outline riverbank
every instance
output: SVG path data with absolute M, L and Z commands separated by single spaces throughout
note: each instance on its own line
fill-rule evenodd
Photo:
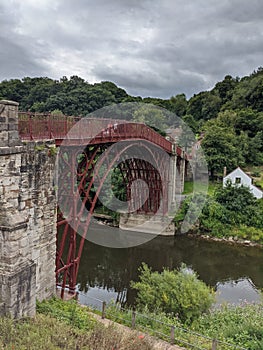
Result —
M 214 242 L 220 242 L 225 243 L 231 245 L 237 245 L 251 247 L 263 248 L 263 244 L 262 244 L 248 240 L 244 240 L 237 237 L 236 236 L 224 237 L 221 238 L 198 232 L 193 232 L 185 234 L 189 237 L 198 240 L 202 240 Z
M 192 233 L 200 235 L 207 239 L 218 241 L 228 242 L 232 244 L 236 243 L 247 246 L 263 246 L 263 199 L 256 199 L 247 187 L 237 187 L 227 183 L 227 186 L 218 188 L 214 193 L 207 196 L 201 194 L 189 195 L 185 200 L 176 214 L 174 219 L 176 228 L 179 232 L 183 221 L 186 217 L 190 217 L 198 211 L 198 221 L 197 219 Z M 203 210 L 200 212 L 200 206 Z
M 263 250 L 263 244 L 246 239 L 242 239 L 236 236 L 222 237 L 218 237 L 212 236 L 204 232 L 200 232 L 199 228 L 197 227 L 196 229 L 191 231 L 191 232 L 186 233 L 186 237 L 187 236 L 191 238 L 209 241 L 216 242 L 220 242 L 229 244 L 234 245 L 238 245 L 245 246 L 262 248 Z M 109 215 L 95 214 L 95 218 L 97 223 L 100 225 L 119 228 L 118 223 L 115 222 Z M 181 229 L 175 229 L 174 236 L 179 235 L 181 235 L 180 230 Z

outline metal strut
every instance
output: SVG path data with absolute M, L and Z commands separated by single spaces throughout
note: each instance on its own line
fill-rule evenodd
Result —
M 139 213 L 155 214 L 158 210 L 161 200 L 162 204 L 163 215 L 167 214 L 168 206 L 168 201 L 169 165 L 160 152 L 157 147 L 145 142 L 131 142 L 125 141 L 118 147 L 115 153 L 107 152 L 108 144 L 98 145 L 88 147 L 80 153 L 77 148 L 67 146 L 60 149 L 59 182 L 61 185 L 58 191 L 58 200 L 61 206 L 58 211 L 58 223 L 56 267 L 56 281 L 57 285 L 61 290 L 61 297 L 63 298 L 66 290 L 73 296 L 76 290 L 77 278 L 78 271 L 83 248 L 94 210 L 103 185 L 109 173 L 114 167 L 118 159 L 124 155 L 123 161 L 118 164 L 127 193 L 127 201 L 131 200 L 129 211 L 134 212 L 135 206 L 131 199 L 131 187 L 135 180 L 140 180 L 133 190 L 135 191 L 136 205 L 140 204 L 136 212 Z M 141 152 L 146 152 L 150 156 L 151 162 L 137 156 L 137 158 L 125 157 L 125 152 L 131 151 L 133 147 L 140 148 Z M 148 193 L 148 197 L 145 202 L 140 202 L 141 198 L 145 198 L 145 193 Z M 97 189 L 95 193 L 94 189 L 94 184 L 95 178 Z M 78 238 L 78 231 L 82 234 Z

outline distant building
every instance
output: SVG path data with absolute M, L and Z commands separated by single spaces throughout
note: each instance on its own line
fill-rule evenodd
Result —
M 257 199 L 262 198 L 263 198 L 263 191 L 258 188 L 252 184 L 252 178 L 245 173 L 242 169 L 238 167 L 233 171 L 227 175 L 223 178 L 223 187 L 225 187 L 228 180 L 229 180 L 234 184 L 238 186 L 244 185 L 243 186 L 249 187 L 249 188 L 251 192 Z

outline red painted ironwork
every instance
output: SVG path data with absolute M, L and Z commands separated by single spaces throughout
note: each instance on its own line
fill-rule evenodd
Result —
M 114 165 L 117 159 L 128 150 L 134 147 L 141 148 L 143 152 L 147 152 L 152 158 L 152 164 L 144 160 L 138 159 L 127 159 L 119 164 L 119 168 L 122 174 L 127 190 L 127 200 L 130 200 L 130 189 L 134 180 L 139 179 L 143 180 L 145 185 L 141 187 L 142 183 L 139 183 L 139 187 L 135 188 L 133 194 L 136 199 L 136 205 L 140 204 L 137 213 L 156 213 L 162 200 L 162 214 L 166 214 L 168 209 L 167 189 L 169 181 L 169 164 L 165 164 L 157 147 L 153 148 L 150 143 L 144 141 L 133 143 L 135 142 L 123 141 L 119 146 L 114 154 L 109 154 L 106 150 L 108 146 L 105 144 L 88 147 L 80 154 L 71 147 L 62 147 L 62 164 L 60 165 L 61 173 L 59 176 L 68 180 L 59 182 L 68 184 L 65 188 L 61 187 L 58 194 L 59 198 L 59 203 L 65 203 L 63 211 L 67 213 L 66 219 L 61 215 L 58 222 L 58 227 L 61 236 L 57 241 L 57 267 L 56 271 L 57 281 L 57 285 L 61 287 L 61 295 L 62 299 L 66 288 L 70 293 L 74 293 L 76 284 L 79 265 L 83 247 L 94 210 L 104 182 Z M 143 193 L 147 186 L 150 190 L 147 199 L 144 203 L 140 203 L 141 198 L 144 198 Z M 95 194 L 94 195 L 93 187 L 95 179 L 99 180 Z M 164 169 L 161 176 L 153 164 Z M 131 200 L 130 212 L 134 212 L 133 203 Z M 77 243 L 77 232 L 81 233 Z M 72 184 L 69 189 L 68 187 L 72 177 Z M 77 177 L 77 186 L 73 178 Z M 102 175 L 99 171 L 103 168 Z M 97 156 L 101 154 L 99 161 Z M 71 224 L 74 219 L 74 225 Z M 76 169 L 76 161 L 78 165 Z
M 176 154 L 180 157 L 184 155 L 181 149 L 144 124 L 115 120 L 109 124 L 109 119 L 98 119 L 58 116 L 48 114 L 24 113 L 20 112 L 19 117 L 19 132 L 22 140 L 40 140 L 55 139 L 56 145 L 60 147 L 59 167 L 59 177 L 58 202 L 63 204 L 63 208 L 58 208 L 58 223 L 56 265 L 56 281 L 61 290 L 62 299 L 66 290 L 74 296 L 81 255 L 93 213 L 105 180 L 119 157 L 134 147 L 140 148 L 142 153 L 146 152 L 149 156 L 150 161 L 143 159 L 130 157 L 118 164 L 124 183 L 131 212 L 155 214 L 161 206 L 163 215 L 167 214 L 168 208 L 169 163 L 160 150 L 164 150 L 169 154 Z M 117 151 L 113 154 L 106 151 L 111 144 L 117 144 Z M 132 192 L 132 184 L 138 179 L 143 181 L 137 183 Z M 98 181 L 96 192 L 94 192 L 94 178 Z M 94 125 L 98 132 L 94 134 Z M 80 151 L 78 146 L 83 146 Z M 104 171 L 100 173 L 102 167 Z M 77 236 L 80 231 L 81 235 Z
M 113 143 L 123 140 L 130 139 L 143 139 L 152 142 L 169 153 L 173 153 L 173 144 L 151 128 L 142 123 L 124 121 L 116 119 L 109 124 L 109 119 L 89 118 L 83 118 L 71 116 L 55 115 L 48 113 L 44 114 L 27 112 L 19 112 L 19 124 L 18 122 L 19 133 L 22 140 L 40 140 L 55 139 L 57 146 L 67 141 L 69 145 L 84 145 L 88 143 L 90 144 Z M 94 124 L 99 131 L 94 137 Z M 176 152 L 182 151 L 177 147 Z

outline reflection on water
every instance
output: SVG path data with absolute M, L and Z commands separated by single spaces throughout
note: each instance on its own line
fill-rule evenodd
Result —
M 158 237 L 140 246 L 118 249 L 105 247 L 86 241 L 82 255 L 78 278 L 79 288 L 81 292 L 80 299 L 82 303 L 90 303 L 89 296 L 107 301 L 111 299 L 125 301 L 132 305 L 135 298 L 135 293 L 130 287 L 130 280 L 138 280 L 138 269 L 142 262 L 146 262 L 153 270 L 161 271 L 164 266 L 172 269 L 180 266 L 182 262 L 197 272 L 200 279 L 210 286 L 214 287 L 217 292 L 217 303 L 225 302 L 238 303 L 242 300 L 250 302 L 259 300 L 259 289 L 263 288 L 263 268 L 262 249 L 255 247 L 234 246 L 218 242 L 212 242 L 181 236 L 177 237 Z M 102 225 L 94 225 L 92 231 L 108 229 Z
M 217 304 L 228 303 L 240 304 L 245 303 L 249 303 L 258 302 L 261 300 L 261 296 L 259 292 L 256 288 L 252 281 L 248 278 L 244 278 L 236 281 L 218 282 L 216 288 Z

